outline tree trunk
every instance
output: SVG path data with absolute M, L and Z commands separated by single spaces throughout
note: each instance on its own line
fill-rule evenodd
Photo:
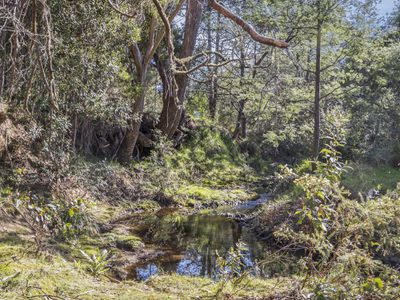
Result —
M 233 139 L 237 139 L 242 137 L 245 138 L 246 132 L 246 118 L 244 113 L 245 101 L 244 99 L 241 99 L 239 102 L 238 112 L 235 129 L 232 136 L 233 136 Z
M 321 65 L 321 29 L 322 25 L 320 19 L 318 19 L 317 28 L 317 34 L 316 57 L 316 61 L 315 82 L 315 86 L 314 109 L 314 131 L 313 152 L 313 157 L 316 161 L 319 157 L 320 145 L 320 87 Z
M 246 100 L 247 99 L 241 99 L 239 102 L 238 113 L 235 130 L 234 129 L 233 138 L 235 139 L 242 138 L 246 138 L 247 133 L 246 128 L 246 117 L 244 111 Z M 245 65 L 244 40 L 241 41 L 240 56 L 240 84 L 241 88 L 244 85 Z
M 138 75 L 138 79 L 134 82 L 141 87 L 139 94 L 135 98 L 132 107 L 132 118 L 129 123 L 129 126 L 126 131 L 125 136 L 122 142 L 118 151 L 118 161 L 124 164 L 126 164 L 131 160 L 134 149 L 139 135 L 139 131 L 141 123 L 141 119 L 143 114 L 144 104 L 145 97 L 147 84 L 146 81 L 147 70 L 148 66 L 142 65 L 142 73 Z
M 176 77 L 176 83 L 178 87 L 178 100 L 170 94 L 170 96 L 165 99 L 159 121 L 158 127 L 164 135 L 170 138 L 172 137 L 178 128 L 181 119 L 183 108 L 183 103 L 185 98 L 188 81 L 188 77 L 184 74 L 178 74 Z M 197 35 L 200 24 L 203 9 L 203 5 L 202 1 L 196 0 L 189 0 L 186 14 L 184 39 L 181 52 L 179 56 L 181 58 L 191 57 L 193 54 Z M 188 70 L 189 66 L 189 62 L 185 66 Z
M 216 114 L 217 95 L 218 89 L 218 67 L 214 66 L 215 67 L 209 67 L 209 73 L 211 77 L 210 80 L 210 84 L 208 88 L 208 102 L 210 118 L 214 121 Z M 212 11 L 210 6 L 209 8 L 209 19 L 207 25 L 207 33 L 208 49 L 210 52 L 213 51 L 212 42 L 211 23 L 212 15 Z M 219 53 L 220 43 L 220 34 L 219 30 L 220 22 L 220 14 L 217 14 L 217 24 L 215 42 L 215 51 Z M 218 65 L 219 61 L 219 56 L 215 55 L 214 61 L 214 65 Z

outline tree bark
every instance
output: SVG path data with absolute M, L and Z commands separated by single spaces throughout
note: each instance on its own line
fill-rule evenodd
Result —
M 126 131 L 125 136 L 119 148 L 118 153 L 118 161 L 124 164 L 128 163 L 131 159 L 136 143 L 138 139 L 141 122 L 142 115 L 143 113 L 145 96 L 147 84 L 146 82 L 147 70 L 147 66 L 143 64 L 141 70 L 142 74 L 138 74 L 137 80 L 135 82 L 136 84 L 141 86 L 141 90 L 135 98 L 132 107 L 133 117 L 130 121 L 129 126 Z
M 318 17 L 317 26 L 317 33 L 316 56 L 316 61 L 315 82 L 315 86 L 314 109 L 314 130 L 313 153 L 313 159 L 318 160 L 320 149 L 320 88 L 321 66 L 321 38 L 322 32 L 321 34 L 322 25 L 321 21 Z
M 156 30 L 157 22 L 155 17 L 153 17 L 150 23 L 148 34 L 142 49 L 135 43 L 129 47 L 130 58 L 134 67 L 136 80 L 133 83 L 135 87 L 140 86 L 140 91 L 134 98 L 132 106 L 132 118 L 129 123 L 125 136 L 120 146 L 117 154 L 118 160 L 122 163 L 128 163 L 132 156 L 132 154 L 139 136 L 139 132 L 143 113 L 145 97 L 147 86 L 147 74 L 150 64 L 150 62 L 159 46 L 166 33 L 165 28 L 156 34 Z M 179 1 L 169 16 L 163 15 L 163 17 L 167 18 L 167 22 L 172 22 L 180 10 L 185 0 L 179 0 Z M 156 5 L 159 4 L 154 2 Z
M 244 111 L 245 107 L 246 99 L 242 99 L 239 101 L 238 114 L 235 129 L 233 134 L 233 138 L 236 139 L 242 138 L 246 138 L 247 133 L 246 128 L 246 117 Z M 240 85 L 242 88 L 244 84 L 245 68 L 245 61 L 244 44 L 243 37 L 241 41 L 240 52 Z
M 211 119 L 214 120 L 216 115 L 217 98 L 218 88 L 218 67 L 215 66 L 219 64 L 219 57 L 217 54 L 214 59 L 214 67 L 209 67 L 209 73 L 211 77 L 210 80 L 210 84 L 208 88 L 208 96 L 209 114 Z M 211 7 L 209 7 L 209 18 L 207 26 L 207 35 L 208 49 L 210 52 L 213 51 L 212 42 L 211 22 L 212 14 Z M 219 30 L 220 22 L 220 14 L 217 14 L 217 24 L 215 40 L 215 51 L 218 52 L 220 51 L 220 28 Z
M 178 128 L 181 119 L 183 108 L 183 103 L 185 98 L 188 81 L 188 78 L 186 74 L 176 74 L 175 78 L 178 89 L 177 93 L 178 97 L 173 97 L 173 93 L 169 93 L 168 97 L 164 101 L 159 123 L 157 127 L 160 129 L 163 134 L 170 138 L 172 137 Z M 186 14 L 185 23 L 184 38 L 181 52 L 178 58 L 186 58 L 192 56 L 194 51 L 198 31 L 200 24 L 203 8 L 203 2 L 198 0 L 189 0 Z M 184 67 L 188 69 L 190 63 L 186 63 Z
M 244 112 L 245 102 L 244 98 L 243 100 L 242 98 L 239 102 L 238 112 L 235 129 L 232 136 L 233 136 L 233 139 L 238 139 L 242 137 L 245 138 L 246 132 L 246 120 Z

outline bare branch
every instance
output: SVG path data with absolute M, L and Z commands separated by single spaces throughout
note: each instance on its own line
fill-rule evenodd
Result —
M 280 48 L 286 48 L 290 45 L 287 42 L 266 37 L 260 34 L 249 24 L 241 18 L 214 0 L 209 0 L 208 2 L 211 7 L 219 13 L 223 15 L 234 22 L 238 25 L 250 35 L 252 39 L 263 44 L 272 46 Z
M 185 64 L 197 59 L 204 56 L 209 56 L 210 54 L 214 54 L 219 57 L 224 61 L 227 60 L 225 56 L 221 53 L 217 51 L 203 51 L 195 55 L 182 58 L 178 59 L 178 62 L 181 64 Z
M 208 57 L 206 60 L 190 69 L 185 71 L 186 70 L 175 70 L 174 73 L 177 74 L 182 74 L 182 75 L 186 74 L 186 75 L 194 72 L 198 70 L 203 67 L 207 67 L 218 68 L 224 66 L 228 64 L 240 60 L 238 59 L 225 60 L 224 62 L 215 64 L 216 63 L 209 63 L 210 59 Z

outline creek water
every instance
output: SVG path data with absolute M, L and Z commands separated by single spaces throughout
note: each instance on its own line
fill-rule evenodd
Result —
M 276 262 L 259 267 L 257 262 L 263 260 L 270 252 L 269 245 L 261 241 L 252 229 L 229 217 L 220 214 L 216 215 L 210 214 L 183 215 L 178 211 L 160 211 L 158 214 L 144 218 L 140 224 L 136 224 L 138 233 L 143 237 L 146 242 L 161 250 L 163 254 L 154 259 L 138 263 L 129 267 L 128 270 L 130 279 L 145 280 L 151 276 L 163 272 L 192 276 L 203 276 L 216 278 L 221 271 L 221 265 L 217 263 L 219 256 L 229 260 L 229 250 L 240 253 L 240 269 L 247 270 L 252 274 L 264 277 L 268 277 L 278 274 L 288 272 L 286 264 Z M 260 199 L 224 209 L 230 213 L 235 212 L 246 213 L 253 210 L 256 206 L 268 200 L 267 195 L 263 195 Z

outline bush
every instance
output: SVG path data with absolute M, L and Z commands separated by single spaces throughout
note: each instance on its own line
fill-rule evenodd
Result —
M 39 247 L 46 238 L 55 238 L 63 240 L 68 239 L 75 238 L 82 234 L 97 232 L 97 229 L 92 217 L 88 210 L 89 203 L 83 199 L 79 198 L 71 201 L 49 198 L 41 196 L 15 192 L 8 188 L 1 191 L 1 202 L 3 205 L 3 209 L 11 219 L 15 218 L 23 220 L 34 233 L 36 242 Z
M 400 254 L 400 186 L 396 190 L 378 198 L 357 201 L 350 198 L 350 194 L 341 185 L 341 177 L 346 167 L 340 160 L 340 153 L 335 150 L 337 143 L 332 143 L 329 147 L 322 150 L 323 161 L 315 163 L 317 169 L 313 172 L 306 172 L 307 168 L 297 168 L 303 172 L 299 174 L 290 169 L 287 173 L 293 184 L 290 194 L 293 198 L 283 201 L 281 206 L 285 211 L 291 206 L 295 211 L 275 222 L 275 226 L 271 228 L 274 237 L 294 251 L 300 250 L 305 255 L 299 260 L 303 268 L 304 279 L 304 286 L 310 290 L 312 298 L 323 299 L 353 299 L 357 298 L 368 299 L 393 299 L 400 293 L 399 284 L 400 273 L 392 265 L 400 262 L 393 259 Z M 262 216 L 267 217 L 272 216 L 267 212 L 272 209 L 266 208 Z M 268 219 L 261 222 L 268 225 Z

